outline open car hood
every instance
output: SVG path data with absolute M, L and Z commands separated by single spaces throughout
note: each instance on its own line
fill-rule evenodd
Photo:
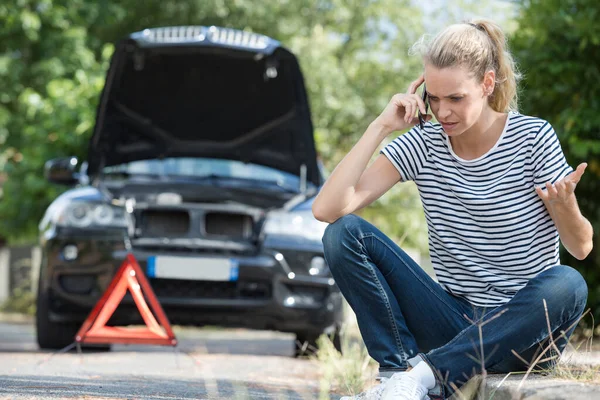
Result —
M 110 66 L 98 108 L 96 123 L 89 147 L 88 174 L 96 177 L 104 167 L 137 160 L 167 157 L 202 157 L 232 159 L 263 165 L 300 176 L 306 175 L 307 181 L 319 186 L 321 182 L 316 153 L 310 112 L 303 77 L 296 57 L 276 41 L 265 36 L 224 28 L 191 26 L 148 29 L 131 35 L 117 44 Z

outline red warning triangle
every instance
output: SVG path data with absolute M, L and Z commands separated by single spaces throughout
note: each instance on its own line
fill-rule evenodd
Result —
M 117 343 L 126 344 L 148 344 L 177 346 L 177 341 L 168 320 L 149 283 L 133 255 L 129 253 L 103 295 L 96 304 L 76 335 L 75 341 L 82 344 L 86 343 L 107 344 Z M 146 327 L 142 328 L 122 327 L 108 327 L 106 324 L 126 294 L 128 288 L 145 323 Z M 147 303 L 144 297 L 144 293 L 149 302 Z

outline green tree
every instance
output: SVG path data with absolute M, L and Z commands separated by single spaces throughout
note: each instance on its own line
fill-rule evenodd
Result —
M 600 232 L 600 208 L 597 200 L 600 187 L 600 125 L 600 40 L 600 4 L 592 0 L 531 0 L 523 2 L 518 22 L 519 26 L 512 39 L 512 46 L 525 77 L 520 102 L 523 113 L 539 116 L 549 121 L 557 132 L 567 159 L 571 166 L 575 167 L 582 162 L 587 162 L 589 166 L 576 190 L 578 201 L 583 214 L 590 220 L 596 232 Z M 595 314 L 596 321 L 600 316 L 600 243 L 597 233 L 594 238 L 594 250 L 585 260 L 579 261 L 562 249 L 561 261 L 578 269 L 585 276 L 589 289 L 589 305 Z
M 8 177 L 3 188 L 3 197 L 0 206 L 0 232 L 11 239 L 35 236 L 37 222 L 44 208 L 61 189 L 48 185 L 43 176 L 43 163 L 48 158 L 70 155 L 80 155 L 84 154 L 83 137 L 89 133 L 93 124 L 96 101 L 103 84 L 103 77 L 111 47 L 100 47 L 98 58 L 86 44 L 87 33 L 85 28 L 86 18 L 98 6 L 89 6 L 83 1 L 63 2 L 16 0 L 0 4 L 0 82 L 3 92 L 0 96 L 0 141 L 3 145 L 0 157 L 0 165 Z
M 356 141 L 373 118 L 377 116 L 394 93 L 404 90 L 418 72 L 418 60 L 407 57 L 408 49 L 422 32 L 422 13 L 407 0 L 304 0 L 269 2 L 246 0 L 189 1 L 125 0 L 90 2 L 83 0 L 6 0 L 0 6 L 0 79 L 3 89 L 0 99 L 0 141 L 3 145 L 0 155 L 0 167 L 8 177 L 0 207 L 0 233 L 14 240 L 35 238 L 38 222 L 45 207 L 63 188 L 50 185 L 43 178 L 43 163 L 50 158 L 69 155 L 85 156 L 88 139 L 93 128 L 96 106 L 113 43 L 131 32 L 154 26 L 183 25 L 219 25 L 263 33 L 279 40 L 297 54 L 306 79 L 319 151 L 327 167 L 332 169 Z M 386 224 L 389 235 L 399 238 L 410 228 L 409 245 L 424 248 L 425 225 L 413 219 L 422 212 L 413 187 L 397 188 L 385 198 L 393 206 L 386 209 Z M 382 203 L 376 203 L 370 215 L 374 217 Z

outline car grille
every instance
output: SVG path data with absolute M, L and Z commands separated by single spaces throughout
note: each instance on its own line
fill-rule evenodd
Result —
M 226 236 L 232 238 L 249 238 L 252 236 L 253 222 L 251 215 L 230 213 L 220 213 L 210 212 L 205 215 L 205 231 L 207 235 L 211 235 Z
M 171 279 L 150 279 L 150 283 L 155 293 L 159 297 L 168 297 L 198 299 L 269 299 L 271 296 L 271 284 L 268 282 L 226 282 L 204 281 L 194 281 Z
M 181 245 L 174 245 L 170 244 L 166 245 L 141 245 L 136 243 L 136 248 L 151 253 L 161 253 L 167 251 L 173 256 L 181 255 L 185 256 L 190 255 L 227 256 L 225 257 L 244 256 L 250 256 L 257 255 L 253 248 L 232 249 L 208 248 L 197 248 Z
M 141 213 L 139 226 L 141 227 L 142 235 L 147 236 L 152 236 L 171 237 L 187 235 L 190 229 L 190 216 L 187 211 L 175 210 L 145 210 Z

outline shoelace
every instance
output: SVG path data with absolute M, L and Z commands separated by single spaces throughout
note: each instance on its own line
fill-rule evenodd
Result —
M 388 394 L 393 394 L 394 398 L 410 400 L 421 399 L 426 398 L 427 392 L 426 388 L 415 378 L 405 373 L 403 374 L 395 374 L 391 379 L 388 390 L 389 390 Z

